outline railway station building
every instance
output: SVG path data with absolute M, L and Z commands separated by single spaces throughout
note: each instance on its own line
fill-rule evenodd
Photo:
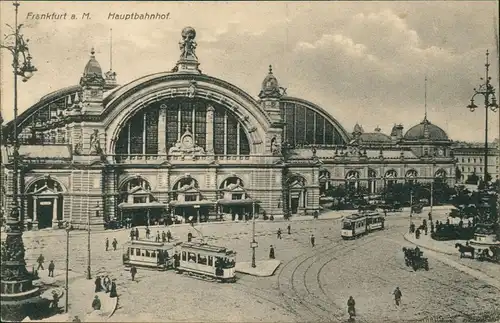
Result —
M 455 165 L 450 139 L 444 131 L 425 117 L 406 131 L 401 124 L 396 124 L 388 135 L 379 130 L 366 131 L 359 125 L 348 131 L 323 107 L 286 93 L 271 67 L 264 72 L 260 93 L 250 94 L 228 82 L 202 73 L 199 68 L 200 62 L 194 51 L 195 31 L 187 26 L 182 32 L 183 44 L 180 57 L 173 70 L 144 76 L 119 86 L 114 70 L 104 73 L 93 51 L 81 75 L 75 75 L 75 84 L 46 95 L 20 115 L 17 121 L 22 161 L 19 182 L 22 218 L 37 228 L 56 226 L 59 221 L 69 221 L 77 228 L 85 228 L 88 224 L 100 226 L 105 219 L 131 219 L 132 223 L 138 225 L 170 216 L 192 217 L 196 222 L 213 219 L 223 214 L 265 213 L 276 217 L 288 213 L 295 215 L 310 214 L 318 210 L 327 190 L 332 186 L 347 185 L 355 188 L 364 187 L 374 194 L 396 182 L 443 180 L 453 185 Z M 12 197 L 12 152 L 13 122 L 6 124 L 3 134 L 6 139 L 2 145 L 2 210 L 9 213 Z

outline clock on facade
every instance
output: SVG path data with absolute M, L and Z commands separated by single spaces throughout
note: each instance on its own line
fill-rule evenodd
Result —
M 192 136 L 188 135 L 187 135 L 182 139 L 182 143 L 185 148 L 192 148 L 193 146 L 193 140 Z
M 439 148 L 438 151 L 438 156 L 443 156 L 444 154 L 444 150 L 441 148 Z

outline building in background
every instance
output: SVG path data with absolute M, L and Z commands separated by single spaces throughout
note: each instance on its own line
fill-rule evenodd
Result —
M 254 212 L 277 216 L 285 213 L 310 214 L 320 209 L 320 203 L 330 189 L 341 186 L 375 195 L 393 184 L 438 181 L 452 185 L 455 180 L 455 161 L 452 150 L 452 142 L 441 128 L 431 123 L 425 114 L 422 121 L 405 131 L 402 124 L 394 125 L 389 135 L 378 129 L 366 133 L 358 123 L 350 134 L 327 110 L 309 101 L 288 95 L 270 68 L 262 83 L 260 94 L 255 97 L 228 82 L 202 73 L 195 52 L 195 30 L 187 26 L 182 32 L 181 56 L 173 70 L 145 76 L 119 86 L 114 71 L 103 72 L 93 51 L 78 83 L 44 96 L 18 118 L 19 135 L 22 142 L 20 153 L 23 159 L 21 172 L 22 218 L 37 228 L 56 226 L 62 221 L 70 221 L 74 227 L 84 228 L 89 224 L 99 226 L 106 220 L 128 218 L 136 225 L 143 225 L 172 215 L 201 222 L 225 213 L 237 217 Z M 11 148 L 7 143 L 3 148 L 2 162 L 5 172 L 6 208 L 12 196 Z M 13 137 L 11 121 L 6 127 L 4 137 Z
M 454 142 L 452 146 L 460 176 L 459 181 L 464 182 L 477 176 L 477 179 L 482 180 L 484 176 L 484 168 L 485 148 L 484 143 L 460 142 Z M 498 147 L 498 139 L 488 145 L 488 173 L 490 174 L 492 182 L 498 180 L 500 172 L 499 167 L 500 161 Z

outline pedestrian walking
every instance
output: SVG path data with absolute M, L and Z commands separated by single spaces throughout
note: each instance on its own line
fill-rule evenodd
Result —
M 291 233 L 291 226 L 292 225 L 288 224 L 287 229 L 289 236 Z
M 139 231 L 137 227 L 135 229 L 135 239 L 138 240 L 139 240 Z
M 312 234 L 310 238 L 310 241 L 313 248 L 315 245 L 315 238 L 313 234 Z
M 146 238 L 149 239 L 150 237 L 150 231 L 149 227 L 146 227 Z
M 98 296 L 99 295 L 95 295 L 94 300 L 92 302 L 92 306 L 93 310 L 100 310 L 101 308 L 101 302 Z
M 393 294 L 395 298 L 395 302 L 396 306 L 399 306 L 401 304 L 401 300 L 402 294 L 399 288 L 400 287 L 396 287 L 396 288 L 393 293 Z
M 117 245 L 118 243 L 116 239 L 117 238 L 113 238 L 112 246 L 113 246 L 114 251 L 118 250 L 117 249 Z
M 47 276 L 51 277 L 54 277 L 54 273 L 55 265 L 53 261 L 54 260 L 51 260 L 49 265 L 48 267 L 49 275 Z
M 37 266 L 37 271 L 41 268 L 43 271 L 44 269 L 43 265 L 44 261 L 44 257 L 41 253 L 40 255 L 37 259 L 38 267 Z
M 171 242 L 169 241 L 172 240 L 172 235 L 170 230 L 168 230 L 167 233 L 167 242 Z
M 134 229 L 131 229 L 130 234 L 130 239 L 133 240 L 134 240 L 135 233 Z
M 57 292 L 58 291 L 53 290 L 52 293 L 52 301 L 50 305 L 50 308 L 52 308 L 56 310 L 58 310 L 59 306 L 58 305 L 59 300 L 59 296 Z
M 428 214 L 428 218 L 431 223 L 432 221 L 432 214 L 430 211 Z
M 114 298 L 118 296 L 117 293 L 116 279 L 113 279 L 111 283 L 110 294 L 110 298 Z
M 105 292 L 108 293 L 110 291 L 111 281 L 111 280 L 108 275 L 106 275 L 103 280 L 103 284 Z
M 160 235 L 159 231 L 158 230 L 157 232 L 155 241 L 158 242 L 160 242 L 160 238 L 161 240 Z
M 97 293 L 101 291 L 102 290 L 101 277 L 99 276 L 97 276 L 95 280 L 95 292 Z
M 277 232 L 277 237 L 278 239 L 282 239 L 281 235 L 282 233 L 280 227 Z
M 137 273 L 137 268 L 134 266 L 132 266 L 130 270 L 131 274 L 132 281 L 135 281 L 135 277 Z
M 105 243 L 105 248 L 107 252 L 109 248 L 109 240 L 110 239 L 106 238 Z
M 167 240 L 165 231 L 162 231 L 161 235 L 162 237 L 162 241 L 163 243 L 167 241 L 165 240 Z
M 271 259 L 275 259 L 275 251 L 273 246 L 272 245 L 270 246 L 269 257 Z

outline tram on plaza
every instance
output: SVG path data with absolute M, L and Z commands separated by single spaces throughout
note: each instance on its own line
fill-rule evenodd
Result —
M 156 242 L 145 240 L 132 240 L 124 245 L 123 264 L 127 267 L 133 266 L 142 267 L 159 270 L 166 270 L 173 267 L 174 263 L 173 262 L 176 244 L 170 243 Z
M 180 273 L 184 273 L 206 279 L 215 280 L 222 282 L 235 282 L 235 262 L 236 252 L 226 249 L 227 248 L 207 244 L 202 242 L 187 242 L 179 245 L 178 248 L 178 254 L 180 254 L 180 259 L 176 270 Z
M 207 280 L 213 280 L 223 282 L 235 282 L 235 263 L 236 252 L 223 247 L 211 245 L 201 242 L 183 242 L 170 243 L 156 242 L 145 240 L 133 240 L 124 245 L 123 261 L 124 267 L 129 267 L 134 266 L 163 271 L 170 269 L 174 269 L 179 273 L 197 277 Z
M 383 230 L 384 226 L 385 218 L 377 212 L 364 212 L 350 215 L 346 217 L 342 220 L 341 236 L 344 240 L 349 239 L 354 239 L 358 237 L 366 234 L 373 231 L 379 230 Z

